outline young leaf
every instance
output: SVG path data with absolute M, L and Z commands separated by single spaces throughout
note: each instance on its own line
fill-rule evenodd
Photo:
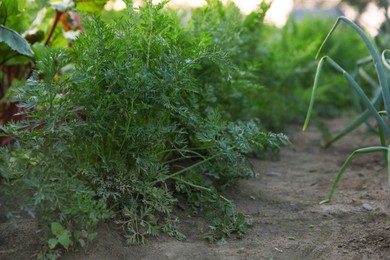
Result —
M 58 222 L 53 222 L 51 225 L 51 231 L 55 236 L 59 236 L 60 234 L 64 232 L 64 229 L 61 224 L 57 223 Z
M 50 249 L 54 249 L 57 245 L 58 244 L 58 240 L 54 238 L 52 238 L 48 240 L 48 244 Z
M 90 241 L 91 241 L 96 237 L 97 233 L 95 232 L 91 232 L 93 233 L 89 233 L 87 237 L 89 242 Z
M 79 238 L 81 239 L 78 239 L 78 241 L 81 247 L 85 247 L 86 243 L 83 239 Z
M 66 230 L 66 231 L 61 234 L 58 238 L 58 243 L 62 244 L 61 245 L 67 249 L 68 249 L 69 246 L 73 244 L 72 243 L 70 236 L 70 232 Z
M 2 25 L 0 25 L 0 42 L 5 42 L 9 47 L 18 52 L 21 54 L 32 57 L 34 54 L 30 47 L 30 46 L 26 40 L 19 34 L 15 31 Z

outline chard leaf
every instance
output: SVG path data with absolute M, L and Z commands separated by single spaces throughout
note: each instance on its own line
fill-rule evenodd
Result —
M 0 25 L 0 42 L 4 42 L 12 49 L 16 51 L 21 54 L 32 57 L 34 54 L 30 47 L 30 46 L 26 40 L 19 34 L 15 31 L 2 25 Z

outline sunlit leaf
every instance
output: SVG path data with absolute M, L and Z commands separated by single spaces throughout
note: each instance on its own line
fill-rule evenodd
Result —
M 63 1 L 54 1 L 50 2 L 50 4 L 54 10 L 56 10 L 62 12 L 62 13 L 65 12 L 70 9 L 74 7 L 74 1 L 72 0 L 65 0 Z
M 78 9 L 82 11 L 91 12 L 98 12 L 102 10 L 107 2 L 109 1 L 107 0 L 76 0 L 77 8 Z
M 19 34 L 13 30 L 2 25 L 0 25 L 0 42 L 5 42 L 9 47 L 18 52 L 21 54 L 32 57 L 34 54 L 30 47 L 30 46 L 26 40 Z

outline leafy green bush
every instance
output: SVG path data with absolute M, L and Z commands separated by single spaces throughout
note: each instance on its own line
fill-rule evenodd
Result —
M 222 112 L 222 117 L 228 120 L 249 120 L 255 118 L 260 118 L 263 124 L 265 118 L 260 112 L 264 107 L 261 95 L 265 88 L 261 79 L 263 72 L 259 72 L 261 64 L 261 60 L 266 59 L 266 52 L 268 51 L 261 41 L 263 33 L 265 27 L 264 20 L 265 15 L 270 6 L 264 2 L 259 5 L 258 10 L 246 16 L 241 15 L 239 8 L 232 3 L 230 3 L 225 6 L 219 1 L 208 1 L 209 5 L 193 11 L 192 18 L 188 23 L 186 29 L 197 37 L 202 37 L 207 45 L 220 48 L 227 51 L 227 59 L 230 59 L 232 69 L 227 72 L 221 71 L 216 64 L 205 63 L 198 72 L 207 93 L 205 97 L 205 103 L 212 107 L 218 107 Z
M 264 155 L 267 150 L 276 152 L 279 146 L 289 142 L 283 134 L 274 134 L 265 130 L 255 121 L 226 116 L 223 103 L 231 100 L 223 94 L 226 89 L 221 87 L 226 83 L 231 91 L 241 82 L 246 83 L 246 75 L 239 75 L 240 68 L 230 58 L 231 49 L 212 42 L 206 30 L 204 34 L 189 27 L 182 28 L 177 13 L 163 9 L 165 2 L 154 7 L 149 0 L 138 10 L 128 9 L 127 14 L 120 19 L 107 23 L 96 17 L 87 20 L 85 33 L 77 39 L 72 50 L 37 48 L 37 69 L 24 87 L 14 88 L 11 95 L 24 109 L 25 120 L 8 124 L 2 128 L 6 136 L 16 136 L 15 144 L 1 149 L 2 161 L 0 174 L 1 188 L 10 200 L 18 197 L 21 206 L 36 216 L 43 231 L 43 244 L 48 252 L 60 245 L 66 248 L 73 244 L 83 245 L 93 234 L 93 226 L 111 216 L 126 229 L 128 243 L 143 243 L 148 236 L 164 232 L 179 239 L 185 238 L 176 227 L 177 218 L 174 209 L 179 197 L 183 195 L 190 208 L 203 212 L 211 220 L 207 239 L 216 240 L 234 234 L 241 237 L 249 224 L 243 215 L 234 211 L 234 204 L 219 193 L 226 187 L 235 184 L 238 179 L 255 176 L 247 154 Z

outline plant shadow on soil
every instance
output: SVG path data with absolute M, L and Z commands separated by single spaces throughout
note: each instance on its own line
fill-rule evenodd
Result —
M 300 132 L 301 125 L 292 125 L 290 137 L 293 145 L 282 149 L 280 161 L 265 161 L 253 160 L 258 177 L 241 181 L 237 187 L 226 192 L 226 196 L 235 201 L 237 209 L 253 220 L 253 226 L 243 239 L 228 239 L 228 243 L 223 245 L 209 243 L 202 238 L 202 232 L 206 224 L 205 220 L 199 216 L 189 216 L 180 211 L 180 229 L 188 238 L 184 241 L 178 241 L 163 235 L 149 240 L 145 246 L 127 246 L 120 230 L 109 223 L 99 225 L 97 238 L 83 249 L 66 252 L 61 259 L 223 259 L 390 259 L 390 203 L 387 188 L 387 176 L 383 155 L 379 153 L 358 156 L 345 173 L 331 203 L 319 206 L 319 201 L 325 199 L 333 180 L 344 161 L 354 149 L 365 146 L 375 145 L 379 142 L 375 135 L 367 133 L 366 128 L 361 127 L 352 133 L 326 149 L 320 148 L 321 134 L 317 127 L 310 127 L 307 132 Z M 0 217 L 0 259 L 30 259 L 38 250 L 37 230 L 34 221 L 26 217 L 21 217 L 17 227 L 12 226 L 4 217 Z M 333 132 L 341 128 L 352 118 L 344 117 L 325 121 Z

